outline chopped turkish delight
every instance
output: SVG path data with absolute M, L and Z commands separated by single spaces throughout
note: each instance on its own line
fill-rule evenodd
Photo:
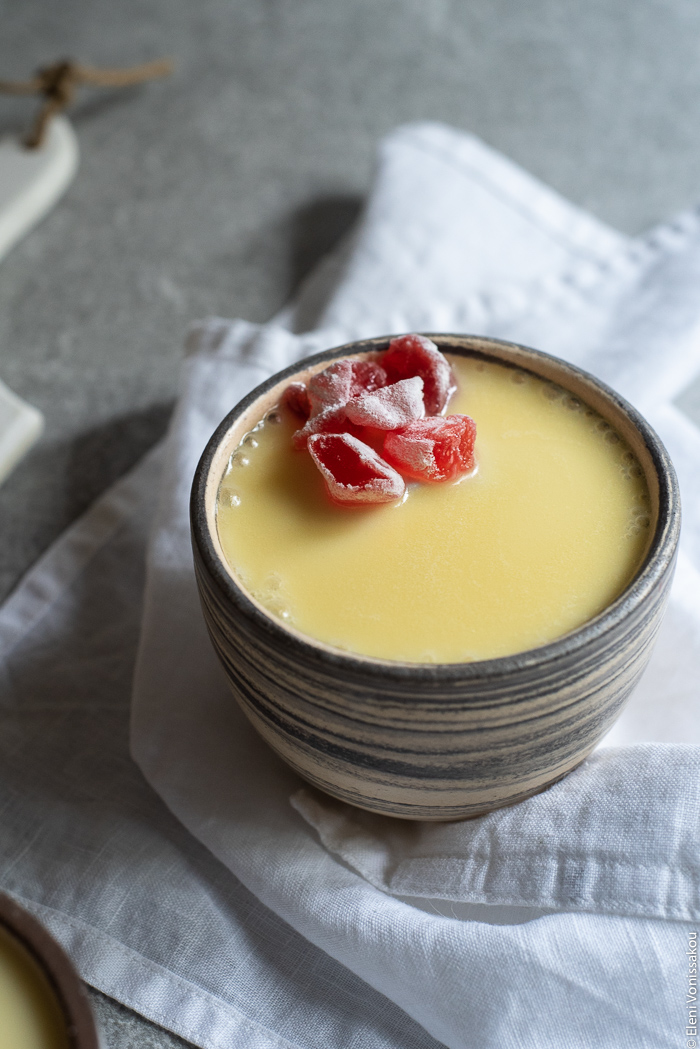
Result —
M 390 466 L 370 447 L 351 434 L 313 434 L 308 441 L 308 450 L 324 478 L 329 495 L 335 502 L 348 506 L 372 505 L 395 502 L 401 498 L 405 491 L 405 483 L 401 475 Z
M 404 477 L 425 482 L 449 481 L 473 470 L 476 425 L 467 415 L 442 415 L 456 386 L 450 364 L 432 341 L 418 334 L 395 337 L 379 360 L 339 359 L 311 377 L 307 386 L 299 382 L 288 385 L 281 402 L 305 422 L 292 436 L 296 449 L 308 449 L 324 478 L 332 500 L 344 505 L 376 504 L 397 501 L 405 493 Z
M 294 433 L 293 442 L 297 449 L 304 450 L 309 437 L 315 433 L 337 433 L 348 432 L 360 438 L 367 437 L 364 431 L 373 429 L 383 431 L 396 429 L 423 417 L 424 410 L 422 378 L 414 377 L 371 392 L 352 397 L 344 404 L 330 407 L 308 419 L 303 427 Z
M 405 426 L 412 421 L 423 418 L 425 411 L 423 396 L 423 380 L 416 376 L 352 398 L 346 403 L 343 409 L 348 420 L 353 424 L 383 430 L 392 430 Z
M 472 419 L 464 414 L 423 418 L 386 435 L 383 447 L 383 458 L 406 477 L 422 481 L 440 482 L 454 479 L 472 470 L 474 465 L 474 446 L 477 426 Z
M 322 371 L 317 373 L 309 380 L 308 391 L 312 417 L 327 409 L 343 405 L 351 398 L 366 392 L 371 392 L 386 384 L 387 380 L 385 369 L 374 361 L 354 361 L 347 359 L 340 359 Z
M 448 361 L 431 340 L 423 336 L 412 334 L 393 339 L 381 361 L 390 383 L 413 376 L 420 376 L 424 383 L 425 410 L 427 415 L 437 415 L 443 411 L 456 387 L 454 375 Z
M 351 398 L 367 392 L 371 392 L 387 384 L 388 380 L 385 369 L 378 362 L 371 360 L 352 361 L 353 367 L 353 380 L 351 388 Z
M 294 433 L 292 438 L 294 446 L 299 450 L 304 450 L 307 446 L 307 441 L 312 435 L 320 433 L 329 434 L 350 433 L 358 437 L 362 436 L 363 428 L 350 423 L 347 417 L 345 404 L 326 410 L 308 419 L 305 425 Z
M 309 417 L 311 410 L 308 391 L 306 385 L 300 382 L 292 382 L 285 389 L 280 402 L 282 406 L 290 409 L 294 414 L 299 416 L 305 420 Z

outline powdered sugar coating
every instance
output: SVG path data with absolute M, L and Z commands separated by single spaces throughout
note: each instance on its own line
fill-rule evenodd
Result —
M 388 433 L 383 444 L 383 457 L 403 475 L 415 480 L 431 482 L 442 482 L 455 479 L 471 471 L 474 466 L 474 445 L 476 434 L 476 424 L 468 415 L 449 415 L 442 417 L 429 417 L 410 424 L 402 429 Z
M 370 392 L 386 384 L 387 378 L 384 368 L 374 361 L 355 361 L 345 358 L 333 363 L 310 379 L 308 385 L 308 395 L 312 418 L 330 408 L 341 406 L 351 398 L 366 392 Z
M 423 379 L 416 376 L 350 399 L 344 407 L 345 414 L 349 422 L 359 426 L 364 426 L 382 430 L 393 430 L 407 425 L 412 421 L 424 418 Z
M 454 374 L 447 360 L 434 343 L 425 336 L 410 334 L 392 340 L 381 361 L 382 366 L 386 371 L 389 383 L 412 376 L 419 376 L 423 379 L 425 408 L 426 415 L 437 415 L 444 411 L 452 394 L 457 389 Z

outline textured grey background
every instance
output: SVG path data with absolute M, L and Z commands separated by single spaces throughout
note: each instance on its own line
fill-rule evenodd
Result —
M 119 92 L 85 92 L 72 112 L 83 152 L 78 178 L 58 208 L 0 265 L 0 374 L 7 383 L 46 412 L 48 430 L 41 444 L 0 490 L 0 596 L 8 592 L 41 551 L 164 432 L 174 395 L 184 329 L 191 319 L 211 313 L 264 321 L 286 301 L 303 275 L 353 222 L 370 183 L 376 141 L 400 121 L 435 118 L 475 133 L 577 202 L 625 232 L 635 233 L 700 199 L 700 4 L 692 0 L 281 0 L 0 0 L 0 77 L 23 77 L 40 63 L 68 55 L 98 64 L 129 64 L 166 54 L 177 59 L 177 73 L 168 81 Z M 185 1044 L 95 994 L 107 1047 L 159 1047 Z M 33 110 L 30 102 L 0 99 L 0 132 L 23 127 Z M 680 401 L 700 421 L 700 383 Z

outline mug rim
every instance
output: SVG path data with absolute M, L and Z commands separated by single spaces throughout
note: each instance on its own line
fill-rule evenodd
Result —
M 352 341 L 308 356 L 275 373 L 243 397 L 219 424 L 206 445 L 196 469 L 191 490 L 190 511 L 192 542 L 206 569 L 224 595 L 257 627 L 296 657 L 341 671 L 370 672 L 386 681 L 450 681 L 507 677 L 518 671 L 552 663 L 598 642 L 629 616 L 658 585 L 676 556 L 680 527 L 680 494 L 675 470 L 664 444 L 642 414 L 615 390 L 590 373 L 553 355 L 515 342 L 486 336 L 443 333 L 418 333 L 434 341 L 441 351 L 464 356 L 477 356 L 518 367 L 488 352 L 493 346 L 516 351 L 526 359 L 552 364 L 564 377 L 568 374 L 593 388 L 626 417 L 645 443 L 659 484 L 656 529 L 643 560 L 631 581 L 602 611 L 573 630 L 541 646 L 490 659 L 443 663 L 394 661 L 338 649 L 287 626 L 253 602 L 220 557 L 212 540 L 205 500 L 213 460 L 221 444 L 237 421 L 255 402 L 280 383 L 320 363 L 368 352 L 383 352 L 396 334 Z M 532 367 L 533 374 L 545 377 Z
M 21 946 L 26 950 L 45 977 L 55 995 L 66 1022 L 66 1033 L 72 1049 L 99 1049 L 98 1035 L 94 1019 L 82 981 L 67 953 L 45 926 L 30 912 L 6 892 L 0 890 L 0 926 Z

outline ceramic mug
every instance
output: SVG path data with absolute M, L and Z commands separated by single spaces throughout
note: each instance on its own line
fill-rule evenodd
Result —
M 196 577 L 207 627 L 233 693 L 248 718 L 268 744 L 306 780 L 335 797 L 368 810 L 410 819 L 444 820 L 473 817 L 522 800 L 547 787 L 578 765 L 611 727 L 646 666 L 664 612 L 673 573 L 680 526 L 680 500 L 674 468 L 659 438 L 636 410 L 602 382 L 568 363 L 527 347 L 483 337 L 430 334 L 440 350 L 448 354 L 474 356 L 517 367 L 563 387 L 602 416 L 630 446 L 644 471 L 652 505 L 651 546 L 631 583 L 605 610 L 570 633 L 538 648 L 503 657 L 459 664 L 399 663 L 337 650 L 282 623 L 249 594 L 225 559 L 216 529 L 217 491 L 229 458 L 242 439 L 277 402 L 289 381 L 303 381 L 339 357 L 373 357 L 388 347 L 390 337 L 358 341 L 311 357 L 273 376 L 242 400 L 221 423 L 208 444 L 197 469 L 192 490 L 191 521 Z

